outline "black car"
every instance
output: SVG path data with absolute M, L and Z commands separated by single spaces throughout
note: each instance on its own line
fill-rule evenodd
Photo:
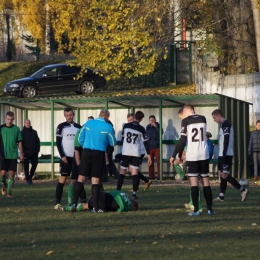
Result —
M 81 70 L 81 68 L 76 66 L 71 66 L 64 64 L 52 64 L 54 65 L 49 65 L 42 68 L 33 74 L 29 77 L 11 81 L 6 84 L 4 88 L 4 94 L 9 95 L 22 96 L 20 97 L 30 98 L 34 97 L 39 94 L 49 94 L 61 92 L 64 93 L 69 92 L 73 92 L 87 94 L 92 93 L 96 87 L 97 88 L 104 87 L 106 84 L 106 80 L 102 77 L 95 73 L 90 69 L 86 69 L 86 72 L 77 80 L 77 76 Z

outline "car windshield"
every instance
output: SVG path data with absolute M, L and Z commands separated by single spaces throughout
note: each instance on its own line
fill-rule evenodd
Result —
M 47 68 L 41 68 L 41 69 L 37 71 L 29 77 L 33 78 L 37 78 L 41 77 L 44 73 L 46 69 Z

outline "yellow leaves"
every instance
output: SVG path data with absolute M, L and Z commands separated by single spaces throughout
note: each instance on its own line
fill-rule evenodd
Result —
M 48 255 L 54 254 L 53 253 L 53 251 L 49 251 L 45 254 Z

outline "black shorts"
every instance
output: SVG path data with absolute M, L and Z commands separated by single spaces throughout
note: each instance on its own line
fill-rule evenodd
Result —
M 60 162 L 60 175 L 63 176 L 70 176 L 72 169 L 73 157 L 66 157 L 68 163 L 64 163 L 61 159 Z
M 0 158 L 0 170 L 8 171 L 12 171 L 16 172 L 17 168 L 17 159 L 10 159 Z
M 104 192 L 100 192 L 98 202 L 98 207 L 104 211 L 108 212 L 113 211 L 118 211 L 116 210 L 120 207 L 119 206 L 115 200 L 114 200 L 113 196 L 108 193 Z M 93 209 L 93 201 L 92 196 L 88 202 L 88 207 L 89 209 Z
M 232 164 L 233 156 L 226 156 L 225 163 L 223 161 L 223 156 L 219 156 L 218 159 L 218 170 L 225 173 L 229 174 L 231 169 Z
M 122 155 L 122 158 L 120 163 L 120 167 L 123 169 L 128 169 L 129 166 L 133 167 L 131 168 L 139 169 L 140 163 L 140 157 L 130 156 L 126 155 Z
M 105 166 L 106 168 L 105 156 L 105 152 L 97 150 L 83 149 L 82 155 L 81 158 L 81 162 L 79 168 L 79 174 L 83 176 L 93 177 L 98 178 L 102 178 L 104 171 Z
M 202 178 L 209 177 L 209 158 L 208 160 L 194 161 L 186 161 L 186 171 L 189 177 L 196 177 L 201 176 Z
M 76 180 L 78 179 L 79 171 L 79 165 L 77 165 L 75 158 L 74 156 L 72 166 L 72 172 L 71 179 Z

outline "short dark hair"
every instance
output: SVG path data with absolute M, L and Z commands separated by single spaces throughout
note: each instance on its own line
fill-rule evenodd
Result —
M 183 112 L 183 107 L 181 107 L 178 112 L 178 115 L 181 115 Z
M 129 113 L 127 114 L 127 118 L 128 118 L 132 116 L 134 117 L 134 113 Z
M 258 120 L 257 119 L 256 124 L 260 123 L 260 120 Z
M 89 116 L 88 118 L 89 120 L 93 120 L 95 118 L 93 116 Z
M 137 201 L 133 200 L 131 200 L 132 207 L 132 211 L 137 211 L 138 209 L 138 205 Z
M 74 113 L 73 109 L 69 107 L 68 107 L 64 109 L 64 113 L 67 112 L 73 111 L 72 112 Z
M 140 120 L 142 120 L 144 117 L 144 113 L 141 111 L 137 111 L 135 114 L 135 119 Z
M 149 118 L 149 119 L 152 118 L 156 119 L 154 115 L 150 115 Z
M 6 114 L 6 116 L 14 117 L 14 113 L 12 111 L 8 111 Z
M 221 110 L 219 109 L 215 109 L 212 113 L 212 117 L 214 115 L 218 115 L 223 116 L 223 114 Z

